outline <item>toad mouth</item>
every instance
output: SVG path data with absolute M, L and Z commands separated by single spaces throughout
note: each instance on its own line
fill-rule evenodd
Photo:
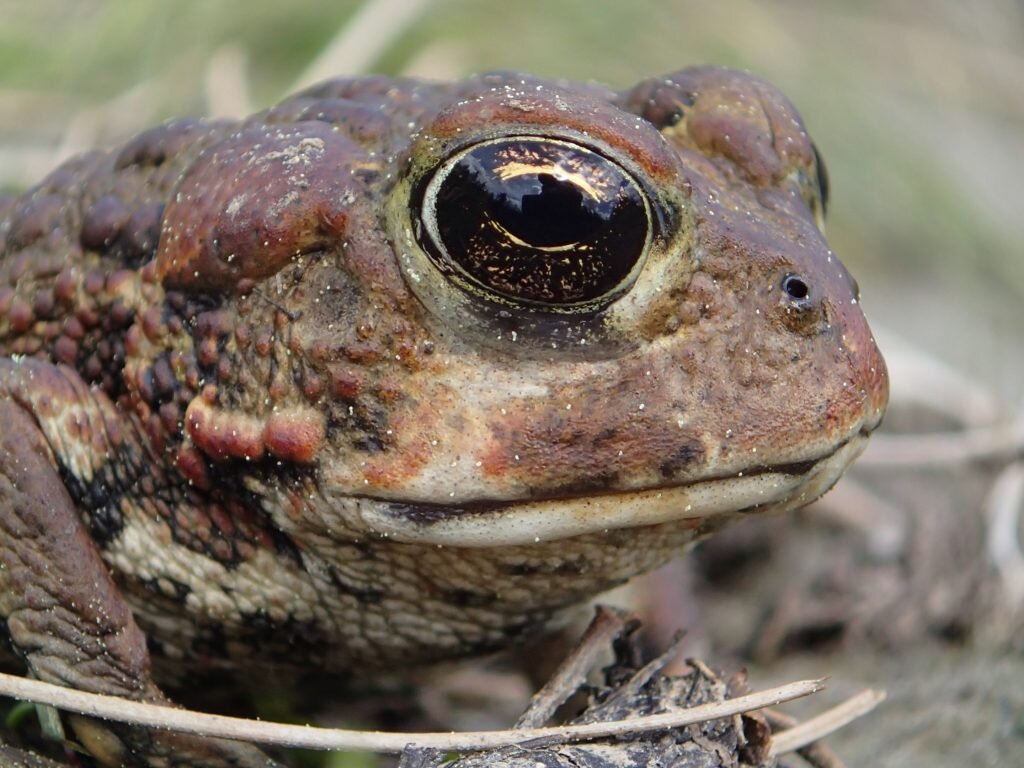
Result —
M 743 514 L 750 511 L 780 512 L 804 506 L 825 493 L 866 446 L 868 434 L 862 431 L 816 459 L 744 470 L 733 475 L 708 478 L 681 485 L 563 497 L 460 504 L 410 503 L 367 498 L 353 499 L 365 526 L 379 535 L 402 542 L 442 546 L 489 547 L 534 544 L 617 529 L 675 523 L 697 529 L 706 518 Z

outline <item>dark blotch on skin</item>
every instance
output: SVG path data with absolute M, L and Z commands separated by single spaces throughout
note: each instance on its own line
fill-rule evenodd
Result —
M 141 582 L 146 589 L 160 596 L 169 597 L 179 602 L 184 603 L 192 591 L 189 586 L 178 581 L 165 576 L 158 580 L 154 579 L 146 579 Z M 165 586 L 170 586 L 174 591 L 174 596 L 167 595 Z
M 329 571 L 331 581 L 339 593 L 345 594 L 354 598 L 359 602 L 365 605 L 370 605 L 379 604 L 383 599 L 385 595 L 384 591 L 380 589 L 373 589 L 360 585 L 356 585 L 342 579 L 332 567 Z
M 505 564 L 500 566 L 502 572 L 511 576 L 533 576 L 541 574 L 548 575 L 579 576 L 589 571 L 589 565 L 585 559 L 573 559 L 551 564 L 547 564 L 542 562 Z
M 497 595 L 493 592 L 482 592 L 465 589 L 445 590 L 440 596 L 442 601 L 455 606 L 462 607 L 484 608 L 493 605 L 497 600 Z
M 539 628 L 544 625 L 542 621 L 536 621 L 524 620 L 524 621 L 507 625 L 502 628 L 503 635 L 510 640 L 516 640 L 526 637 L 535 636 L 538 632 Z
M 304 621 L 291 616 L 282 621 L 271 619 L 262 609 L 253 613 L 243 614 L 241 624 L 243 628 L 243 634 L 251 639 L 251 645 L 256 647 L 268 641 L 294 649 L 296 653 L 323 648 L 327 643 L 323 630 L 314 622 Z
M 286 533 L 273 526 L 268 526 L 266 530 L 274 544 L 277 554 L 293 562 L 303 570 L 306 570 L 301 551 L 292 538 Z
M 663 477 L 671 478 L 681 471 L 694 464 L 698 464 L 703 461 L 705 450 L 703 444 L 699 441 L 694 440 L 681 446 L 668 458 L 661 463 L 659 468 Z
M 501 502 L 488 502 L 484 503 L 461 505 L 457 507 L 440 504 L 416 503 L 418 504 L 388 503 L 388 511 L 393 517 L 406 519 L 412 522 L 427 525 L 448 520 L 454 517 L 465 516 L 495 511 L 509 505 Z
M 97 473 L 90 482 L 86 483 L 65 470 L 62 472 L 65 485 L 80 508 L 86 511 L 85 519 L 93 539 L 101 546 L 108 544 L 120 535 L 125 523 L 121 508 L 122 497 L 131 493 L 130 489 L 125 487 L 125 480 L 118 476 L 111 464 L 107 464 Z

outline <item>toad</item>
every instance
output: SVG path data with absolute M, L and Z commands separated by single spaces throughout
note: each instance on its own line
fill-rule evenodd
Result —
M 858 304 L 858 288 L 822 235 L 827 193 L 825 169 L 795 109 L 777 90 L 747 73 L 694 67 L 619 91 L 499 72 L 448 84 L 374 77 L 328 81 L 240 122 L 174 121 L 144 133 L 117 150 L 76 156 L 23 195 L 0 200 L 0 611 L 10 643 L 32 677 L 84 690 L 161 703 L 165 676 L 209 671 L 346 674 L 416 666 L 506 646 L 556 626 L 568 607 L 656 566 L 731 519 L 806 505 L 833 485 L 879 423 L 887 398 L 886 370 Z M 256 748 L 125 728 L 78 717 L 75 734 L 102 765 L 267 765 Z

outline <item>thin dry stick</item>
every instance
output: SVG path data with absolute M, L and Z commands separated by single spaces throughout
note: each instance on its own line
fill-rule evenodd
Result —
M 1024 598 L 1024 553 L 1021 548 L 1020 534 L 1020 517 L 1024 509 L 1024 461 L 1011 464 L 1003 470 L 991 488 L 985 507 L 988 523 L 988 532 L 986 546 L 989 559 L 995 565 L 1012 605 L 1019 605 Z
M 845 701 L 839 705 L 793 727 L 773 735 L 772 752 L 777 755 L 800 749 L 824 737 L 869 712 L 885 699 L 886 695 L 884 691 L 871 689 L 867 689 Z
M 1015 421 L 945 433 L 906 435 L 875 435 L 859 462 L 859 466 L 877 466 L 887 468 L 942 466 L 976 460 L 995 460 L 1009 458 L 1024 452 L 1024 418 L 1018 417 Z
M 601 606 L 580 641 L 547 682 L 533 697 L 527 710 L 514 725 L 516 729 L 537 727 L 548 721 L 559 707 L 576 691 L 585 680 L 587 674 L 597 663 L 601 655 L 607 651 L 609 644 L 625 630 L 629 614 Z
M 203 78 L 203 86 L 208 116 L 236 118 L 244 117 L 254 111 L 248 74 L 248 58 L 246 50 L 241 46 L 229 43 L 221 46 L 212 53 L 204 69 Z
M 839 758 L 823 741 L 814 742 L 796 750 L 797 754 L 801 756 L 812 768 L 847 768 Z M 771 727 L 773 733 L 778 733 L 785 729 L 792 728 L 799 724 L 799 720 L 776 709 L 769 708 L 761 711 Z
M 1003 413 L 1003 408 L 989 386 L 961 372 L 944 360 L 931 354 L 919 345 L 883 327 L 873 324 L 877 341 L 884 353 L 889 370 L 893 402 L 905 401 L 922 404 L 933 410 L 946 415 L 966 426 L 981 426 L 995 422 Z
M 424 13 L 433 0 L 367 0 L 353 17 L 349 19 L 336 35 L 299 77 L 290 90 L 297 90 L 333 76 L 366 72 L 391 44 Z
M 635 672 L 627 682 L 616 687 L 601 703 L 605 706 L 609 706 L 619 702 L 627 701 L 632 697 L 637 696 L 643 687 L 654 675 L 662 670 L 679 656 L 685 637 L 685 633 L 678 633 L 668 648 L 657 657 Z M 696 660 L 688 659 L 688 665 L 695 667 L 702 675 L 704 670 L 700 669 Z
M 825 680 L 808 680 L 796 682 L 729 700 L 703 705 L 680 711 L 614 721 L 544 728 L 460 733 L 388 733 L 319 728 L 250 720 L 195 712 L 82 692 L 30 679 L 0 673 L 0 694 L 31 702 L 47 704 L 86 715 L 211 737 L 322 750 L 356 750 L 397 753 L 408 747 L 449 751 L 466 751 L 501 748 L 541 739 L 577 741 L 675 728 L 752 711 L 815 693 L 824 689 Z

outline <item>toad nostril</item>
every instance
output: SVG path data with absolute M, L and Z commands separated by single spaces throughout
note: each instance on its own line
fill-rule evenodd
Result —
M 781 288 L 789 297 L 795 300 L 802 300 L 807 299 L 810 293 L 809 285 L 800 277 L 796 275 L 786 275 L 781 282 Z

